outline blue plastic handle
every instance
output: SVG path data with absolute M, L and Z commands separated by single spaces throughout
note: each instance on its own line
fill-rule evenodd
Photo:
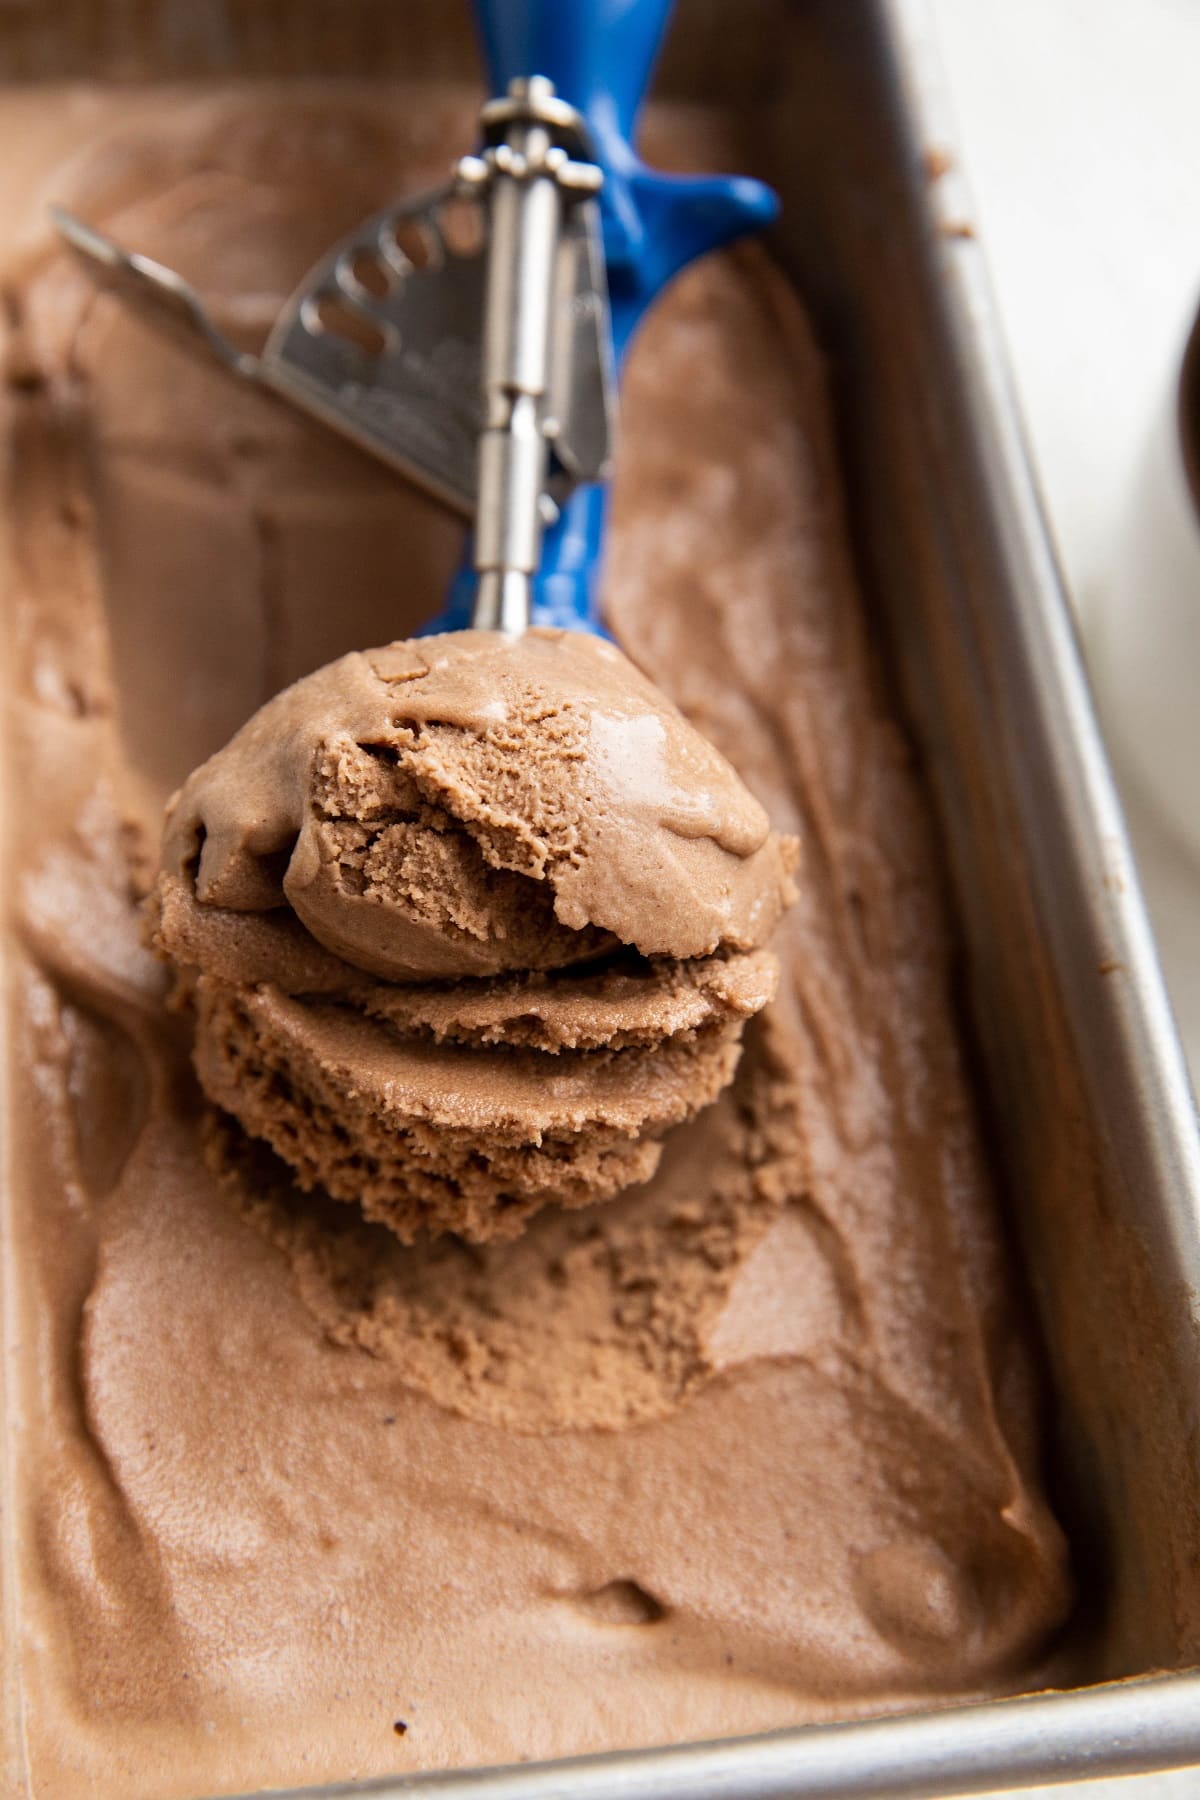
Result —
M 641 317 L 674 276 L 691 261 L 736 237 L 766 227 L 778 213 L 778 199 L 768 187 L 749 178 L 710 176 L 671 177 L 646 167 L 632 149 L 636 121 L 671 10 L 672 0 L 473 0 L 492 94 L 503 92 L 512 78 L 537 74 L 550 77 L 560 95 L 584 115 L 605 181 L 600 200 L 609 290 L 614 353 L 618 368 Z M 534 586 L 534 622 L 598 631 L 598 574 L 608 506 L 607 485 L 591 484 L 577 488 L 544 538 L 542 562 Z M 453 582 L 446 609 L 428 630 L 458 629 L 469 623 L 476 579 L 469 557 Z

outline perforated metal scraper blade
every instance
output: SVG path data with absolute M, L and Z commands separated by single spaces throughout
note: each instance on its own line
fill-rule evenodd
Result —
M 54 222 L 93 278 L 191 348 L 200 347 L 238 377 L 254 382 L 340 432 L 449 506 L 473 518 L 476 506 L 478 436 L 481 424 L 481 341 L 486 263 L 487 209 L 452 183 L 367 219 L 323 258 L 284 306 L 259 355 L 242 351 L 218 328 L 195 289 L 166 266 L 120 245 L 62 209 L 53 209 Z M 607 305 L 596 208 L 588 204 L 571 210 L 558 252 L 556 323 L 559 340 L 555 451 L 566 484 L 599 479 L 608 470 L 611 436 Z

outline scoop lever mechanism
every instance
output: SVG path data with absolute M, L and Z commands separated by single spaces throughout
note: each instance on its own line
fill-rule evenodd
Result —
M 432 631 L 476 625 L 515 633 L 530 623 L 599 630 L 598 571 L 607 518 L 618 365 L 644 313 L 682 267 L 719 245 L 771 223 L 778 203 L 761 183 L 741 177 L 666 175 L 643 164 L 633 148 L 637 118 L 672 6 L 664 0 L 473 0 L 492 98 L 480 112 L 480 149 L 459 161 L 448 184 L 368 218 L 326 254 L 290 297 L 257 355 L 237 346 L 182 276 L 58 209 L 54 221 L 92 276 L 186 343 L 334 428 L 475 524 L 474 536 Z
M 259 355 L 240 349 L 222 330 L 190 283 L 160 262 L 128 250 L 60 208 L 53 221 L 92 275 L 160 328 L 335 428 L 440 500 L 475 520 L 473 624 L 520 632 L 531 620 L 531 581 L 540 559 L 542 534 L 575 484 L 603 480 L 610 468 L 615 387 L 597 196 L 604 175 L 588 155 L 584 122 L 543 77 L 516 78 L 481 114 L 481 153 L 463 158 L 448 185 L 370 219 L 332 249 L 287 302 Z
M 459 162 L 458 182 L 490 197 L 488 251 L 482 327 L 483 418 L 479 441 L 474 565 L 478 579 L 472 622 L 477 627 L 520 633 L 532 618 L 532 578 L 540 563 L 543 528 L 557 520 L 559 510 L 548 484 L 551 445 L 562 437 L 562 422 L 553 411 L 554 310 L 575 327 L 591 325 L 574 345 L 558 346 L 575 382 L 582 376 L 592 404 L 581 415 L 587 433 L 582 446 L 569 430 L 562 444 L 575 469 L 559 460 L 559 482 L 582 474 L 594 479 L 608 471 L 613 385 L 608 348 L 610 337 L 595 198 L 604 182 L 601 169 L 588 158 L 583 120 L 544 76 L 512 79 L 506 95 L 483 108 L 484 152 Z M 556 293 L 556 272 L 565 254 L 568 266 L 567 293 Z M 564 214 L 578 227 L 564 242 Z

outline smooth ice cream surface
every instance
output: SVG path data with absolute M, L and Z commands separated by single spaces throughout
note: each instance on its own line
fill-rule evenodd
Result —
M 777 956 L 778 996 L 749 1024 L 731 1085 L 664 1145 L 653 1177 L 597 1207 L 548 1206 L 512 1241 L 414 1243 L 295 1183 L 286 1164 L 204 1099 L 191 1068 L 191 1029 L 164 1005 L 169 976 L 140 937 L 165 799 L 275 693 L 364 645 L 406 640 L 435 609 L 461 549 L 454 525 L 361 456 L 148 336 L 41 237 L 6 268 L 7 393 L 5 866 L 9 887 L 6 1353 L 5 1769 L 37 1795 L 184 1796 L 718 1735 L 1008 1691 L 1035 1683 L 1068 1600 L 1063 1543 L 1040 1491 L 1033 1363 L 954 1024 L 950 944 L 925 802 L 882 678 L 847 545 L 819 360 L 799 302 L 759 248 L 713 258 L 684 277 L 647 323 L 629 365 L 606 601 L 613 636 L 805 848 L 798 895 L 765 951 L 619 955 L 553 968 L 396 983 L 348 966 L 284 906 L 240 913 L 164 882 L 161 929 L 190 950 L 198 1006 L 255 1008 L 243 1041 L 300 1044 L 319 1073 L 377 1021 L 412 1044 L 439 1108 L 467 1104 L 439 1059 L 464 1047 L 505 1058 L 641 1052 L 757 1004 Z M 203 283 L 226 321 L 261 326 L 327 243 L 398 193 L 428 186 L 471 134 L 474 94 L 319 84 L 9 97 L 0 125 L 6 242 L 54 196 Z M 679 163 L 745 166 L 697 118 L 658 113 L 647 152 Z
M 654 1174 L 663 1134 L 710 1104 L 735 1075 L 743 1023 L 773 997 L 776 965 L 762 947 L 793 894 L 794 839 L 781 838 L 728 763 L 611 643 L 573 633 L 535 630 L 516 640 L 485 632 L 459 632 L 347 655 L 279 694 L 185 784 L 170 806 L 154 912 L 156 945 L 181 969 L 196 1028 L 195 1065 L 206 1094 L 287 1159 L 302 1184 L 356 1204 L 410 1242 L 421 1231 L 455 1230 L 477 1241 L 516 1234 L 544 1204 L 588 1205 Z M 291 943 L 292 966 L 280 968 L 278 940 Z

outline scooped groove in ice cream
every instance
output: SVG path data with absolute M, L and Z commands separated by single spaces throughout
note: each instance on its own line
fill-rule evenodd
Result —
M 735 1074 L 744 1022 L 772 998 L 777 971 L 764 945 L 793 893 L 796 841 L 779 836 L 729 764 L 613 644 L 574 633 L 535 630 L 516 640 L 483 631 L 448 634 L 348 655 L 277 696 L 187 782 L 169 809 L 157 903 L 157 944 L 180 967 L 196 1019 L 195 1064 L 208 1096 L 287 1159 L 304 1183 L 357 1203 L 408 1241 L 421 1230 L 452 1230 L 478 1240 L 515 1233 L 540 1206 L 603 1200 L 655 1171 L 663 1133 L 712 1102 Z

